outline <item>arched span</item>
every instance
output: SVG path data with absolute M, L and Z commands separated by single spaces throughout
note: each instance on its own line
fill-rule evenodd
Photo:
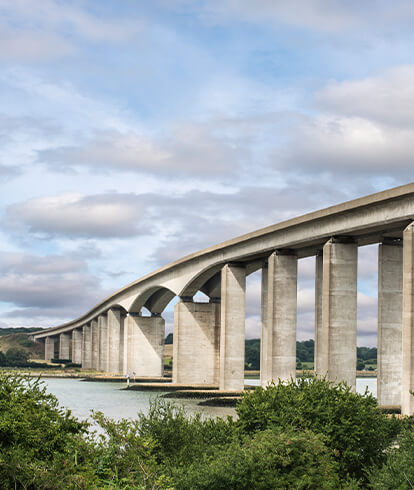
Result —
M 202 271 L 191 280 L 180 293 L 180 296 L 193 297 L 199 290 L 211 298 L 217 298 L 221 296 L 220 284 L 221 278 L 221 270 L 224 264 L 220 264 Z M 257 261 L 246 262 L 246 277 L 260 269 L 263 266 L 264 260 Z
M 147 290 L 136 298 L 131 306 L 129 311 L 134 313 L 140 312 L 141 308 L 144 307 L 148 309 L 151 313 L 156 314 L 160 314 L 165 308 L 168 304 L 176 295 L 174 292 L 167 288 L 162 286 L 154 286 Z

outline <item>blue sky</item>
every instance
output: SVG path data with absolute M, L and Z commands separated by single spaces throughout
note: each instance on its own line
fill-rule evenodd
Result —
M 413 37 L 414 5 L 409 1 L 255 0 L 155 0 L 148 2 L 133 0 L 0 1 L 0 325 L 53 326 L 78 316 L 112 291 L 185 254 L 232 237 L 293 216 L 411 181 L 414 139 L 414 60 Z M 359 344 L 376 345 L 376 246 L 360 249 L 359 280 Z M 313 338 L 313 259 L 300 261 L 298 338 Z M 259 275 L 248 279 L 247 304 L 247 336 L 259 335 Z M 165 314 L 169 330 L 172 322 L 171 306 Z

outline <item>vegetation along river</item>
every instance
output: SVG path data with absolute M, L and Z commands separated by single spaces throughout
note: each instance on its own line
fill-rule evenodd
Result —
M 115 419 L 128 418 L 134 418 L 137 412 L 147 412 L 150 399 L 163 394 L 159 392 L 154 393 L 146 391 L 123 391 L 124 383 L 97 382 L 87 382 L 76 379 L 64 378 L 43 378 L 48 391 L 56 396 L 62 406 L 70 409 L 75 416 L 81 419 L 88 418 L 91 410 L 100 411 L 107 416 Z M 198 406 L 199 399 L 179 399 L 175 403 L 184 405 L 189 413 L 201 413 L 205 416 L 212 417 L 231 415 L 235 415 L 235 408 L 225 407 Z M 356 388 L 358 393 L 364 393 L 366 387 L 376 397 L 377 385 L 376 378 L 357 378 Z M 259 385 L 259 379 L 246 379 L 246 384 Z

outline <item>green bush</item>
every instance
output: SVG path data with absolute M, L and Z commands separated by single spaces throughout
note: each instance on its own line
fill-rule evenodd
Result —
M 335 385 L 322 378 L 302 379 L 285 383 L 280 382 L 265 389 L 259 388 L 253 392 L 244 394 L 236 410 L 239 416 L 237 425 L 242 433 L 251 434 L 271 428 L 305 430 L 309 430 L 325 436 L 326 445 L 330 448 L 339 464 L 341 475 L 358 478 L 365 478 L 365 470 L 375 464 L 380 465 L 385 459 L 384 450 L 388 448 L 400 429 L 400 422 L 394 418 L 390 419 L 378 409 L 376 399 L 369 394 L 361 395 L 352 392 L 350 388 L 342 383 Z
M 0 476 L 1 488 L 30 487 L 37 474 L 36 470 L 52 463 L 56 455 L 65 454 L 73 440 L 85 431 L 85 424 L 79 422 L 71 416 L 70 411 L 59 408 L 57 400 L 53 395 L 47 393 L 38 380 L 25 377 L 8 375 L 0 373 Z
M 186 470 L 177 481 L 177 489 L 207 489 L 211 490 L 226 489 L 248 490 L 253 489 L 337 489 L 341 487 L 337 471 L 337 466 L 329 450 L 325 445 L 322 436 L 316 435 L 309 431 L 304 431 L 300 433 L 290 430 L 282 432 L 270 430 L 255 433 L 252 438 L 244 437 L 241 441 L 235 440 L 227 447 L 220 447 L 213 454 L 203 456 Z
M 399 439 L 397 447 L 389 449 L 386 463 L 382 467 L 372 469 L 370 476 L 370 482 L 373 489 L 384 490 L 395 489 L 402 490 L 414 488 L 414 433 L 412 427 L 403 433 Z
M 234 423 L 231 418 L 224 420 L 219 418 L 202 420 L 200 413 L 190 417 L 183 408 L 161 399 L 155 399 L 150 402 L 150 409 L 148 414 L 139 413 L 135 421 L 130 422 L 135 426 L 139 436 L 153 440 L 155 444 L 154 452 L 158 463 L 168 466 L 187 465 L 201 454 L 217 446 L 229 443 L 232 439 L 234 434 Z

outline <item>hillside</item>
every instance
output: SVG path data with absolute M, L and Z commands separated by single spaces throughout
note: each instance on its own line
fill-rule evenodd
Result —
M 37 328 L 25 328 L 0 328 L 0 351 L 4 353 L 11 348 L 17 348 L 29 353 L 31 359 L 43 359 L 44 353 L 44 348 L 42 344 L 33 342 L 28 338 L 30 333 L 39 329 Z

